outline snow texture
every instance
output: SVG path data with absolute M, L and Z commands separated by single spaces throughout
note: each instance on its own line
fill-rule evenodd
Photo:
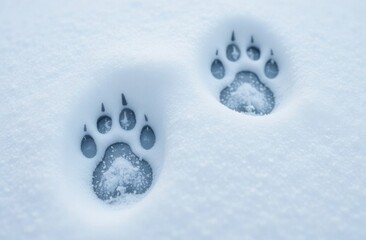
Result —
M 0 93 L 2 97 L 1 119 L 4 123 L 0 133 L 0 239 L 263 239 L 366 239 L 366 107 L 366 47 L 366 2 L 361 0 L 339 1 L 322 0 L 318 1 L 262 0 L 166 1 L 13 1 L 3 0 L 0 5 Z M 114 143 L 125 143 L 135 155 L 149 163 L 154 179 L 146 192 L 116 204 L 109 204 L 97 197 L 92 184 L 93 172 L 102 160 L 106 149 Z M 254 73 L 263 84 L 273 92 L 275 103 L 271 113 L 258 116 L 232 110 L 220 102 L 220 92 L 232 83 L 237 73 L 244 71 Z M 124 130 L 118 121 L 123 107 L 120 97 L 124 92 L 129 107 L 135 112 L 136 124 L 133 130 Z M 108 174 L 109 185 L 122 190 L 121 178 L 112 179 L 119 171 L 137 173 L 124 159 L 118 158 L 116 165 Z M 81 150 L 81 141 L 85 135 L 84 124 L 96 145 L 95 157 L 85 157 Z M 150 150 L 143 147 L 140 134 L 146 124 L 145 114 L 154 133 L 154 145 Z M 226 49 L 232 42 L 232 31 L 241 57 L 234 61 L 226 60 Z M 271 49 L 279 71 L 275 78 L 266 77 L 265 65 L 271 57 Z M 226 74 L 220 79 L 212 75 L 211 67 L 216 58 L 220 58 Z M 98 130 L 97 121 L 103 115 L 111 117 L 111 130 L 108 124 Z M 249 50 L 252 36 L 261 56 L 256 61 L 256 50 Z M 244 95 L 253 90 L 245 87 Z M 110 120 L 103 119 L 100 126 Z M 259 104 L 264 99 L 258 95 Z M 101 113 L 101 102 L 105 108 Z

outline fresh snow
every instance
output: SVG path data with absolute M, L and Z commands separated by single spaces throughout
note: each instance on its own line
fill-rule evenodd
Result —
M 0 71 L 1 119 L 4 123 L 0 133 L 0 239 L 210 239 L 366 239 L 366 70 L 365 66 L 366 18 L 366 2 L 361 0 L 306 0 L 299 1 L 281 0 L 147 1 L 43 1 L 15 1 L 3 0 L 0 4 Z M 153 169 L 154 177 L 151 187 L 138 199 L 111 205 L 97 198 L 92 185 L 93 172 L 109 145 L 121 141 L 129 145 L 136 156 L 146 160 Z M 270 115 L 258 116 L 235 112 L 219 102 L 220 93 L 240 71 L 253 71 L 274 94 L 276 103 Z M 124 131 L 117 120 L 122 108 L 121 93 L 126 95 L 128 105 L 136 114 L 136 127 L 130 131 Z M 95 158 L 85 158 L 80 150 L 84 124 L 98 146 Z M 140 131 L 146 125 L 145 114 L 156 137 L 155 145 L 148 151 L 140 145 Z M 233 29 L 242 57 L 236 62 L 227 61 L 225 54 Z M 101 114 L 101 102 L 105 107 L 105 111 L 113 120 L 109 134 L 99 134 L 96 123 Z M 266 80 L 264 67 L 272 49 L 279 68 L 278 77 Z M 222 59 L 226 74 L 222 81 L 213 77 L 210 67 L 216 57 Z M 249 61 L 245 49 L 252 35 L 262 57 L 257 61 Z

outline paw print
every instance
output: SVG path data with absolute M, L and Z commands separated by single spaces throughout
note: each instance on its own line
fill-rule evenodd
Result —
M 274 79 L 279 75 L 279 68 L 272 49 L 265 63 L 261 60 L 262 56 L 260 48 L 255 44 L 253 36 L 251 37 L 250 42 L 243 46 L 246 50 L 245 54 L 243 54 L 235 38 L 235 34 L 233 31 L 230 44 L 226 47 L 225 56 L 226 58 L 220 56 L 219 50 L 216 50 L 216 55 L 211 65 L 211 74 L 215 79 L 223 81 L 228 81 L 228 85 L 220 91 L 220 102 L 224 105 L 233 110 L 253 115 L 265 115 L 271 113 L 275 106 L 275 98 L 273 92 L 265 83 Z M 240 64 L 241 58 L 244 61 L 252 61 L 256 66 L 256 70 L 254 71 L 243 70 L 236 73 L 233 81 L 227 78 L 227 72 L 230 66 L 236 64 Z M 264 81 L 260 81 L 261 71 L 263 71 L 264 75 Z
M 92 180 L 93 189 L 98 198 L 109 203 L 113 203 L 130 195 L 136 195 L 145 193 L 151 186 L 153 179 L 153 171 L 148 161 L 137 156 L 126 142 L 122 141 L 118 141 L 110 144 L 106 149 L 103 158 L 97 165 L 93 173 Z M 152 128 L 148 123 L 148 119 L 146 115 L 144 117 L 145 124 L 139 132 L 135 127 L 137 120 L 134 111 L 128 107 L 127 101 L 123 93 L 122 95 L 122 109 L 119 115 L 119 127 L 125 131 L 132 131 L 139 135 L 139 143 L 142 148 L 147 151 L 154 147 L 156 141 L 156 137 Z M 84 129 L 85 134 L 81 141 L 81 151 L 84 156 L 91 159 L 96 156 L 98 150 L 97 141 L 94 140 L 99 136 L 91 136 L 88 132 L 85 124 Z M 104 135 L 108 134 L 113 131 L 114 123 L 112 116 L 106 113 L 104 104 L 102 102 L 101 107 L 101 115 L 96 122 L 96 126 L 99 134 Z

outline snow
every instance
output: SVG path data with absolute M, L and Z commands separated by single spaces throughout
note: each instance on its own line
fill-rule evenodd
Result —
M 257 91 L 253 86 L 247 83 L 245 83 L 239 87 L 236 92 L 233 93 L 233 102 L 230 102 L 231 101 L 230 99 L 228 105 L 233 105 L 233 108 L 237 108 L 240 103 L 240 102 L 244 102 L 248 105 L 247 113 L 248 112 L 252 112 L 257 108 L 261 108 L 265 107 L 266 102 L 265 101 L 265 97 L 262 93 Z M 250 100 L 250 102 L 246 102 L 246 101 Z
M 255 115 L 263 115 L 271 113 L 275 105 L 275 99 L 272 91 L 262 83 L 256 75 L 252 72 L 242 71 L 237 73 L 234 80 L 226 87 L 220 92 L 220 102 L 225 105 L 229 108 L 234 110 L 238 112 L 242 112 Z
M 46 1 L 2 1 L 0 9 L 0 94 L 2 98 L 1 119 L 4 123 L 0 133 L 0 239 L 366 239 L 366 205 L 366 165 L 365 158 L 366 120 L 365 40 L 366 4 L 363 0 L 339 1 L 322 0 L 318 1 L 263 0 L 167 1 Z M 93 193 L 92 174 L 109 145 L 121 141 L 129 145 L 133 153 L 149 162 L 155 175 L 152 185 L 142 198 L 127 206 L 106 204 Z M 235 112 L 220 103 L 220 91 L 231 82 L 239 71 L 253 71 L 274 93 L 276 104 L 270 115 L 256 116 Z M 243 58 L 234 63 L 223 60 L 234 29 L 243 56 L 253 34 L 256 46 L 261 49 L 261 58 L 256 62 Z M 126 95 L 128 107 L 136 113 L 136 127 L 130 131 L 121 130 L 118 120 L 122 108 L 121 93 Z M 97 155 L 90 159 L 83 156 L 80 150 L 84 123 L 97 145 Z M 141 146 L 139 133 L 145 125 L 145 114 L 156 137 L 155 145 L 148 151 Z M 267 80 L 263 68 L 272 48 L 280 71 L 276 78 Z M 111 132 L 100 135 L 95 124 L 101 115 L 100 107 L 103 101 L 105 113 L 113 119 Z M 217 81 L 209 71 L 217 50 L 226 70 L 225 78 Z
M 141 194 L 137 194 L 125 193 L 127 189 L 127 185 L 135 184 L 146 185 L 144 177 L 139 171 L 138 167 L 133 166 L 132 164 L 121 157 L 117 157 L 109 169 L 105 171 L 105 173 L 102 177 L 99 187 L 104 189 L 101 191 L 114 192 L 116 191 L 120 194 L 114 200 L 111 196 L 106 202 L 114 204 L 118 203 L 122 205 L 128 205 L 125 203 L 134 203 L 142 197 Z M 125 200 L 129 198 L 129 200 Z

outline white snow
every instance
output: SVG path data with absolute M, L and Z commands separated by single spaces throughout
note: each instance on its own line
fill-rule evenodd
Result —
M 339 1 L 242 0 L 186 1 L 44 1 L 5 1 L 0 2 L 0 86 L 2 127 L 0 133 L 0 239 L 292 239 L 366 239 L 366 233 L 366 70 L 364 66 L 366 34 L 366 2 L 361 0 Z M 252 35 L 263 56 L 257 63 L 244 61 L 236 65 L 225 66 L 229 80 L 240 70 L 255 71 L 261 80 L 265 75 L 259 70 L 273 48 L 280 71 L 278 78 L 264 83 L 274 91 L 276 106 L 271 114 L 266 116 L 252 116 L 232 111 L 219 102 L 219 91 L 229 83 L 212 78 L 210 68 L 217 48 L 222 58 L 233 30 L 237 30 L 236 39 L 241 41 L 241 53 L 245 53 L 244 41 Z M 148 161 L 154 170 L 154 182 L 147 194 L 139 201 L 127 207 L 111 206 L 96 198 L 91 185 L 92 173 L 109 144 L 124 140 L 136 155 Z M 124 131 L 119 128 L 118 117 L 122 109 L 120 93 L 125 93 L 130 108 L 136 112 L 137 123 L 135 131 Z M 88 133 L 95 137 L 98 148 L 97 156 L 91 160 L 82 156 L 80 149 L 84 123 L 88 126 Z M 155 147 L 145 151 L 139 144 L 139 131 L 144 125 L 145 113 L 156 135 Z M 101 101 L 114 122 L 110 134 L 100 135 L 95 126 L 100 114 Z
M 137 167 L 133 167 L 132 164 L 127 161 L 123 158 L 121 157 L 117 157 L 111 166 L 105 173 L 103 176 L 102 181 L 105 182 L 105 185 L 108 190 L 111 191 L 115 190 L 117 187 L 123 185 L 124 183 L 128 183 L 135 179 L 137 174 L 138 174 L 138 169 Z M 122 179 L 120 177 L 121 175 Z
M 228 101 L 227 105 L 231 107 L 232 108 L 238 108 L 238 106 L 242 103 L 249 106 L 245 107 L 247 108 L 247 112 L 252 113 L 256 109 L 261 109 L 265 107 L 266 106 L 266 102 L 264 93 L 259 91 L 249 83 L 243 83 L 234 93 L 233 91 L 232 98 Z
M 141 199 L 140 195 L 127 194 L 123 194 L 125 192 L 125 188 L 126 184 L 136 183 L 139 184 L 143 184 L 144 179 L 139 172 L 137 167 L 135 167 L 129 162 L 125 159 L 121 157 L 117 157 L 111 166 L 103 175 L 100 184 L 103 185 L 103 190 L 110 192 L 117 190 L 122 194 L 112 201 L 114 205 L 116 201 L 121 205 L 125 204 L 128 205 L 133 203 Z

